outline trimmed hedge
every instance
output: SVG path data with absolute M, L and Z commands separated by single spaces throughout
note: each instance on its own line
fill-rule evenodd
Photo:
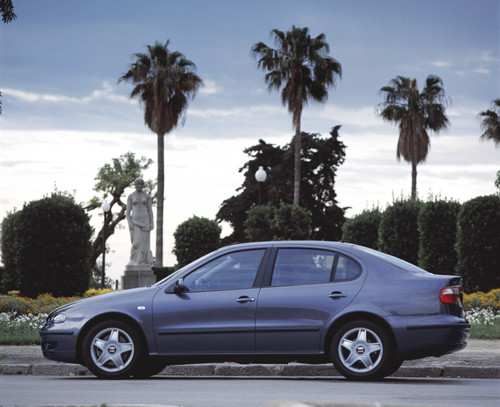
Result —
M 500 196 L 492 195 L 476 198 L 464 203 L 458 215 L 457 251 L 458 255 L 458 270 L 463 279 L 465 292 L 485 291 L 500 287 Z
M 418 215 L 419 241 L 419 266 L 424 269 L 432 273 L 437 274 L 453 275 L 456 274 L 457 258 L 455 247 L 457 232 L 457 216 L 460 209 L 460 204 L 455 201 L 438 200 L 440 201 L 430 201 L 423 204 Z
M 343 233 L 343 241 L 357 244 L 377 250 L 378 248 L 378 232 L 382 215 L 382 214 L 378 208 L 370 210 L 365 210 L 360 214 L 348 219 L 344 224 L 342 229 Z
M 384 211 L 381 218 L 379 230 L 379 250 L 386 253 L 402 259 L 418 266 L 419 237 L 418 224 L 418 215 L 423 202 L 417 201 L 405 200 L 407 201 L 396 201 Z

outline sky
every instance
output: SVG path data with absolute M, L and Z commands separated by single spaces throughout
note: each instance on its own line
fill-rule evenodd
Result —
M 382 100 L 379 90 L 398 75 L 417 79 L 421 89 L 428 75 L 438 75 L 451 102 L 446 110 L 450 123 L 448 130 L 431 135 L 431 149 L 424 164 L 419 164 L 417 186 L 420 198 L 440 197 L 464 202 L 475 197 L 495 193 L 496 172 L 500 169 L 500 148 L 482 140 L 478 113 L 489 109 L 493 100 L 500 97 L 500 0 L 250 0 L 84 0 L 13 0 L 17 19 L 8 24 L 0 23 L 0 90 L 3 94 L 0 121 L 0 171 L 3 187 L 0 196 L 0 220 L 29 201 L 43 198 L 56 190 L 70 192 L 83 205 L 94 196 L 95 177 L 101 167 L 128 152 L 156 160 L 156 136 L 144 125 L 142 105 L 129 97 L 132 85 L 117 81 L 134 60 L 134 53 L 145 52 L 148 45 L 169 40 L 169 49 L 179 51 L 195 64 L 204 85 L 189 105 L 183 124 L 167 135 L 165 145 L 165 186 L 164 265 L 175 265 L 173 233 L 178 225 L 194 215 L 214 219 L 221 203 L 233 195 L 244 180 L 239 170 L 249 158 L 242 151 L 261 140 L 282 146 L 289 142 L 294 133 L 290 114 L 282 104 L 279 92 L 268 92 L 263 75 L 250 51 L 259 40 L 274 47 L 271 29 L 288 30 L 293 26 L 308 27 L 312 36 L 324 33 L 332 56 L 342 64 L 342 76 L 324 104 L 310 103 L 303 109 L 302 131 L 327 135 L 333 126 L 341 125 L 340 138 L 347 147 L 345 163 L 339 168 L 335 186 L 339 205 L 346 208 L 347 217 L 375 207 L 383 208 L 399 198 L 411 195 L 411 164 L 396 159 L 398 127 L 377 118 L 376 107 Z M 130 243 L 128 231 L 124 228 L 108 239 L 107 275 L 119 280 L 129 259 Z M 90 213 L 97 232 L 104 220 L 98 210 Z M 144 174 L 146 179 L 156 178 L 156 163 Z M 223 225 L 223 234 L 230 234 L 229 226 Z

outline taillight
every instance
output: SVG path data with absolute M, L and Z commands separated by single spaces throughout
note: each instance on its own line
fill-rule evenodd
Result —
M 450 286 L 441 290 L 440 295 L 440 301 L 445 304 L 457 304 L 459 300 L 462 296 L 463 290 L 461 286 Z

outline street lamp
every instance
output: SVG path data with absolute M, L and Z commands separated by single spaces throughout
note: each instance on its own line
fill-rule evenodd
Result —
M 255 174 L 255 178 L 258 183 L 258 205 L 262 204 L 261 203 L 261 184 L 265 181 L 267 177 L 267 173 L 266 172 L 261 165 L 259 167 Z
M 102 258 L 101 284 L 99 288 L 103 289 L 105 284 L 105 262 L 106 240 L 106 236 L 107 218 L 107 214 L 110 210 L 110 204 L 105 200 L 101 203 L 101 208 L 103 212 L 104 216 L 103 236 L 102 243 L 103 241 Z

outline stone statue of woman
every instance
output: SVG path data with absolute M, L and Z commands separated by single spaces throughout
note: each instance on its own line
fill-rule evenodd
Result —
M 152 209 L 152 201 L 151 196 L 144 191 L 144 180 L 138 177 L 135 181 L 136 191 L 128 196 L 127 203 L 126 216 L 130 231 L 132 245 L 129 265 L 147 264 L 149 265 L 153 264 L 153 257 L 150 248 L 150 233 L 154 226 L 154 221 Z

